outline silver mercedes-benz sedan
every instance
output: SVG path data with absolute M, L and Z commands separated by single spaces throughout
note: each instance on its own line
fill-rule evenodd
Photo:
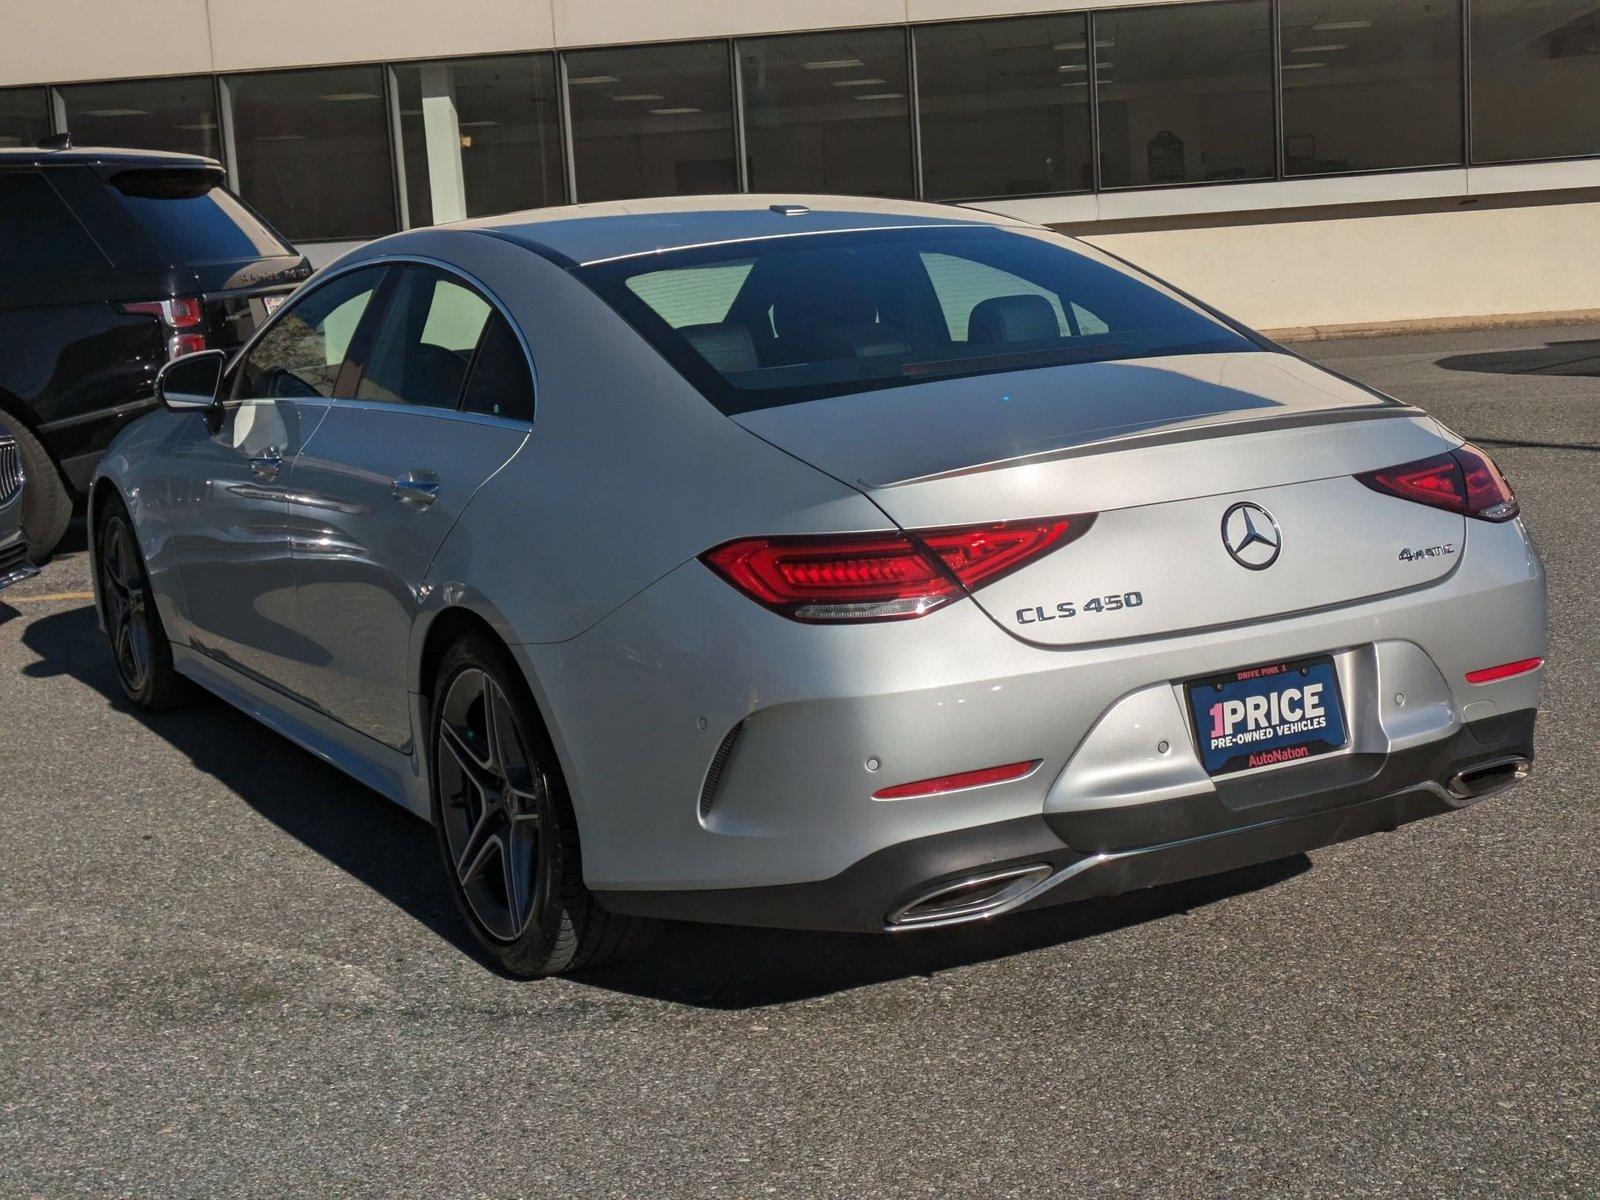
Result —
M 476 937 L 507 971 L 538 976 L 595 964 L 635 944 L 656 917 L 870 932 L 947 926 L 1269 861 L 1469 805 L 1528 771 L 1547 634 L 1544 576 L 1509 487 L 1488 456 L 1413 407 L 1326 372 L 1109 255 L 1030 224 L 959 208 L 868 200 L 740 196 L 558 208 L 405 233 L 363 246 L 317 274 L 228 362 L 216 351 L 170 363 L 158 388 L 166 405 L 122 434 L 94 480 L 91 515 L 99 609 L 127 696 L 155 709 L 199 684 L 433 823 L 451 889 Z

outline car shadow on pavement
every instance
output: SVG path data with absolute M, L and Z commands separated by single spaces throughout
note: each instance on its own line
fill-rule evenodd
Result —
M 453 907 L 444 882 L 431 829 L 423 822 L 220 700 L 203 694 L 192 707 L 152 715 L 133 708 L 123 695 L 91 605 L 34 619 L 22 633 L 22 643 L 38 657 L 22 671 L 30 679 L 69 675 L 104 696 L 111 706 L 150 729 L 186 755 L 198 770 L 222 783 L 263 817 L 396 905 L 454 947 L 483 961 Z
M 1138 891 L 1110 899 L 1083 901 L 964 926 L 890 934 L 839 934 L 669 923 L 648 950 L 633 959 L 572 977 L 576 982 L 632 995 L 710 1009 L 747 1009 L 800 1001 L 873 984 L 913 978 L 927 980 L 942 972 L 1088 939 L 1152 921 L 1175 917 L 1224 899 L 1272 886 L 1311 869 L 1310 858 L 1303 854 L 1202 879 Z
M 930 977 L 938 972 L 1084 939 L 1184 912 L 1283 881 L 1309 869 L 1309 859 L 1301 855 L 1229 874 L 1011 917 L 992 923 L 895 935 L 830 934 L 672 923 L 636 958 L 572 977 L 574 983 L 620 993 L 710 1009 L 744 1009 L 791 1002 L 897 979 Z M 494 970 L 472 941 L 450 901 L 431 832 L 423 822 L 225 704 L 209 697 L 178 711 L 150 715 L 131 708 L 122 695 L 90 605 L 32 620 L 22 635 L 23 644 L 39 657 L 22 671 L 29 678 L 69 676 L 98 691 L 112 706 L 166 740 L 263 817 L 397 906 L 458 951 Z
M 1600 376 L 1600 339 L 1579 339 L 1568 341 L 1548 342 L 1543 346 L 1450 355 L 1437 360 L 1437 365 L 1445 370 L 1514 375 L 1579 376 Z

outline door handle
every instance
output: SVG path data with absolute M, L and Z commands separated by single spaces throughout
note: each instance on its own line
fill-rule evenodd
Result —
M 256 478 L 266 481 L 275 480 L 281 469 L 282 459 L 280 451 L 276 448 L 268 448 L 260 454 L 249 459 L 249 466 Z
M 438 478 L 431 472 L 421 471 L 412 471 L 403 476 L 394 480 L 392 484 L 392 495 L 407 506 L 417 508 L 426 508 L 435 502 L 439 488 Z

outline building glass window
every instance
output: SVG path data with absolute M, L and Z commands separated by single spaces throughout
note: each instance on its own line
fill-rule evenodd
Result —
M 64 86 L 58 89 L 65 109 L 66 125 L 76 145 L 136 148 L 190 153 L 215 158 L 220 156 L 220 134 L 216 111 L 214 82 L 211 76 L 191 77 Z
M 396 229 L 388 128 L 381 67 L 373 66 L 296 71 L 226 77 L 224 81 L 231 113 L 239 191 L 293 240 L 352 240 L 376 237 Z
M 931 199 L 967 199 L 1087 191 L 1092 184 L 1085 16 L 1071 15 L 933 25 L 915 30 L 922 165 L 925 196 Z
M 572 131 L 576 195 L 580 201 L 662 195 L 737 191 L 729 47 L 721 42 L 640 46 L 576 52 L 563 56 Z
M 403 65 L 393 68 L 399 123 L 399 142 L 408 224 L 416 226 L 563 203 L 565 192 L 553 55 L 540 54 Z
M 849 32 L 740 40 L 737 49 L 745 122 L 749 190 L 760 192 L 804 191 L 898 197 L 914 195 L 906 37 L 903 29 L 874 29 Z
M 50 133 L 49 101 L 45 88 L 15 88 L 0 90 L 0 147 L 33 146 Z
M 1281 0 L 1284 156 L 1287 173 L 1297 175 L 1448 165 L 1462 162 L 1461 24 L 1458 0 Z
M 1600 7 L 1590 0 L 1473 0 L 1471 6 L 1472 156 L 1475 163 L 1600 154 Z
M 1102 160 L 1102 185 L 1111 188 L 1270 178 L 1275 174 L 1271 17 L 1268 0 L 1181 5 L 1113 11 L 1095 15 L 1095 66 Z

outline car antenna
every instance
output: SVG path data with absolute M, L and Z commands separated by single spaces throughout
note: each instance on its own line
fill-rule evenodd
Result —
M 50 150 L 64 150 L 72 148 L 72 137 L 69 131 L 56 134 L 48 135 L 40 139 L 37 144 L 38 148 Z

